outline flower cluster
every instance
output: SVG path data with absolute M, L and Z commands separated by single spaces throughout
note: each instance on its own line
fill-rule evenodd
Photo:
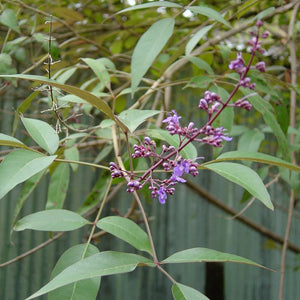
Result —
M 194 160 L 185 158 L 180 155 L 180 151 L 191 142 L 198 142 L 210 145 L 214 147 L 221 147 L 224 141 L 228 142 L 232 140 L 223 126 L 215 127 L 212 124 L 224 109 L 229 106 L 243 108 L 247 110 L 251 110 L 251 104 L 247 99 L 248 95 L 232 103 L 229 103 L 240 87 L 248 88 L 251 90 L 255 90 L 255 85 L 247 75 L 250 69 L 253 68 L 261 72 L 265 72 L 266 67 L 264 62 L 260 61 L 253 67 L 251 67 L 255 54 L 264 52 L 261 45 L 259 30 L 262 25 L 261 21 L 256 22 L 257 32 L 251 31 L 250 34 L 253 37 L 247 42 L 251 47 L 251 58 L 247 64 L 243 58 L 242 53 L 237 53 L 237 58 L 229 63 L 229 69 L 235 72 L 239 75 L 239 80 L 234 90 L 226 100 L 222 99 L 217 93 L 209 91 L 205 91 L 204 95 L 199 101 L 198 108 L 206 112 L 208 118 L 206 124 L 201 128 L 197 128 L 193 122 L 190 122 L 187 127 L 180 124 L 181 115 L 180 117 L 174 109 L 162 122 L 166 125 L 166 129 L 172 136 L 177 135 L 179 142 L 177 149 L 173 146 L 162 145 L 161 149 L 161 153 L 158 153 L 155 141 L 148 137 L 133 146 L 132 159 L 147 158 L 152 162 L 150 168 L 141 176 L 136 174 L 122 169 L 114 163 L 110 163 L 111 176 L 114 178 L 126 177 L 127 181 L 127 192 L 131 193 L 142 188 L 145 184 L 149 184 L 149 189 L 153 198 L 158 198 L 159 202 L 163 204 L 166 202 L 168 195 L 173 195 L 175 191 L 175 185 L 187 182 L 183 177 L 187 173 L 195 177 L 198 175 L 198 163 Z M 153 178 L 154 172 L 161 166 L 165 172 L 172 173 L 167 179 Z M 269 33 L 265 32 L 260 36 L 266 39 Z

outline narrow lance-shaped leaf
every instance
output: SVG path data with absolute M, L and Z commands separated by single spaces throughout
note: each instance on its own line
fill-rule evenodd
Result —
M 193 248 L 184 250 L 173 254 L 161 262 L 162 264 L 173 263 L 184 263 L 207 262 L 230 262 L 248 264 L 259 267 L 265 268 L 265 267 L 248 259 L 232 254 L 220 252 L 212 249 L 204 248 L 198 247 L 200 248 Z
M 126 8 L 122 10 L 117 13 L 118 14 L 130 11 L 147 8 L 156 7 L 170 7 L 181 8 L 182 6 L 178 4 L 172 2 L 164 1 L 154 1 L 156 2 L 146 3 L 145 3 Z
M 7 155 L 3 161 L 0 165 L 0 183 L 1 181 L 0 190 L 0 199 L 3 197 L 18 184 L 23 182 L 39 172 L 47 168 L 54 160 L 57 156 L 46 156 L 42 154 L 35 152 L 21 149 L 14 151 Z
M 100 277 L 95 277 L 64 286 L 53 291 L 48 294 L 48 300 L 67 299 L 79 299 L 80 296 L 83 295 L 85 300 L 95 300 L 100 286 Z M 70 266 L 83 259 L 92 255 L 99 253 L 98 248 L 89 243 L 88 248 L 86 244 L 80 244 L 72 247 L 65 251 L 56 264 L 51 274 L 51 279 L 55 277 L 65 269 Z
M 46 209 L 54 209 L 52 208 L 60 209 L 62 208 L 66 197 L 69 183 L 70 175 L 70 168 L 68 164 L 64 163 L 60 163 L 56 168 L 52 174 L 48 188 L 48 194 L 46 206 Z
M 222 23 L 228 27 L 231 28 L 231 26 L 224 18 L 219 12 L 211 8 L 204 6 L 190 6 L 188 9 L 193 12 L 196 13 L 203 15 L 213 20 L 215 20 L 221 23 Z
M 132 96 L 143 77 L 165 45 L 171 36 L 173 32 L 175 21 L 173 18 L 167 18 L 158 21 L 153 24 L 142 36 L 139 40 L 133 52 L 131 66 L 132 80 L 131 84 Z
M 23 184 L 21 191 L 16 204 L 15 206 L 14 213 L 12 220 L 12 227 L 14 226 L 17 220 L 18 216 L 21 211 L 23 206 L 29 197 L 35 189 L 45 173 L 45 171 L 41 171 L 30 178 Z
M 287 168 L 287 169 L 295 171 L 300 172 L 300 167 L 297 166 L 281 159 L 264 153 L 255 152 L 237 151 L 231 151 L 220 155 L 216 160 L 212 161 L 213 162 L 224 161 L 237 160 L 241 160 L 257 162 L 280 167 Z
M 46 210 L 35 213 L 28 215 L 21 219 L 17 222 L 14 228 L 15 231 L 21 231 L 27 229 L 37 230 L 44 231 L 71 231 L 82 227 L 86 225 L 91 223 L 76 213 L 68 210 L 60 209 L 53 209 L 51 210 Z
M 205 295 L 194 289 L 185 285 L 178 283 L 174 283 L 172 287 L 172 292 L 174 300 L 210 300 Z
M 80 154 L 78 148 L 74 146 L 69 148 L 68 148 L 64 150 L 64 155 L 67 160 L 79 161 Z M 73 172 L 76 172 L 78 168 L 79 165 L 75 163 L 70 163 L 71 169 L 72 167 Z
M 102 219 L 97 223 L 97 227 L 110 233 L 132 245 L 134 247 L 139 250 L 148 252 L 152 256 L 152 251 L 149 239 L 146 233 L 135 223 L 129 219 L 116 216 L 109 216 L 111 217 L 106 217 Z
M 22 74 L 19 74 L 15 75 L 0 75 L 0 78 L 17 78 L 22 79 L 29 80 L 45 84 L 58 88 L 66 92 L 77 96 L 89 103 L 107 115 L 109 118 L 114 119 L 114 116 L 112 111 L 106 102 L 97 97 L 91 93 L 87 91 L 78 88 L 74 86 L 63 84 L 61 84 L 55 81 L 42 76 L 30 75 Z
M 53 155 L 56 151 L 59 145 L 59 138 L 57 132 L 47 123 L 43 121 L 35 119 L 25 118 L 21 118 L 22 121 L 27 131 L 37 144 L 49 153 Z
M 0 134 L 0 145 L 3 146 L 9 146 L 21 148 L 28 148 L 24 143 L 15 138 L 5 134 L 1 133 Z
M 97 76 L 104 86 L 108 86 L 108 85 L 110 82 L 110 78 L 109 74 L 104 65 L 100 60 L 89 58 L 82 58 L 82 59 L 93 71 Z
M 273 205 L 271 201 L 270 196 L 264 184 L 261 179 L 255 171 L 246 166 L 240 164 L 227 162 L 221 162 L 217 163 L 206 163 L 203 167 L 211 170 L 217 173 L 223 177 L 245 188 L 248 192 L 259 200 L 267 207 L 273 210 Z
M 145 265 L 153 267 L 156 265 L 152 261 L 142 256 L 133 254 L 110 251 L 106 251 L 91 256 L 84 259 L 72 265 L 64 270 L 38 291 L 26 299 L 27 300 L 40 296 L 65 285 L 82 280 L 96 277 L 108 275 L 125 273 L 133 271 L 137 266 L 141 265 Z
M 202 28 L 192 36 L 192 37 L 187 44 L 185 50 L 185 54 L 188 55 L 191 53 L 194 48 L 203 37 L 213 26 L 214 25 L 210 25 Z

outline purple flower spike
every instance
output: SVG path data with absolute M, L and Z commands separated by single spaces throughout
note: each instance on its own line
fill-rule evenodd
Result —
M 161 186 L 157 192 L 159 201 L 161 204 L 165 204 L 167 197 L 166 191 L 165 187 Z

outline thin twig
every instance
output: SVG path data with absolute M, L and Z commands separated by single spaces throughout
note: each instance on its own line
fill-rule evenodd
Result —
M 20 260 L 21 260 L 26 257 L 36 252 L 44 247 L 48 245 L 54 241 L 62 236 L 65 232 L 62 232 L 54 236 L 50 239 L 42 243 L 26 252 L 25 252 L 18 256 L 10 260 L 5 262 L 5 263 L 0 264 L 0 268 L 4 267 Z

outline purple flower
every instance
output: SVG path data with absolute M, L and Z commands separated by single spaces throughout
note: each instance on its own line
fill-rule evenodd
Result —
M 174 167 L 173 172 L 173 173 L 170 179 L 172 181 L 176 181 L 184 183 L 187 181 L 182 178 L 180 177 L 184 175 L 184 173 L 189 173 L 189 170 L 190 164 L 187 160 L 183 159 Z
M 237 59 L 230 62 L 229 67 L 229 69 L 233 70 L 240 74 L 244 72 L 245 68 L 245 63 L 242 57 L 242 55 L 241 53 L 237 53 Z
M 181 128 L 179 122 L 179 118 L 180 120 L 181 116 L 178 116 L 176 111 L 174 110 L 172 110 L 173 114 L 173 116 L 170 116 L 163 120 L 162 122 L 164 123 L 168 123 L 168 126 L 167 124 L 166 128 L 169 132 L 172 135 L 176 134 L 180 132 L 181 132 Z
M 226 136 L 228 135 L 223 133 L 225 129 L 224 128 L 223 126 L 220 127 L 216 128 L 214 133 L 214 137 L 217 139 L 222 139 L 226 141 L 231 141 L 232 139 L 233 138 Z
M 266 71 L 266 67 L 265 62 L 259 61 L 261 62 L 258 62 L 255 66 L 255 68 L 261 72 L 265 72 Z
M 172 110 L 173 114 L 173 116 L 170 116 L 163 120 L 162 122 L 165 123 L 173 123 L 177 125 L 179 125 L 179 120 L 181 117 L 182 116 L 178 116 L 176 111 L 174 110 Z
M 165 187 L 161 186 L 157 192 L 159 201 L 161 204 L 165 204 L 167 198 L 166 189 Z

